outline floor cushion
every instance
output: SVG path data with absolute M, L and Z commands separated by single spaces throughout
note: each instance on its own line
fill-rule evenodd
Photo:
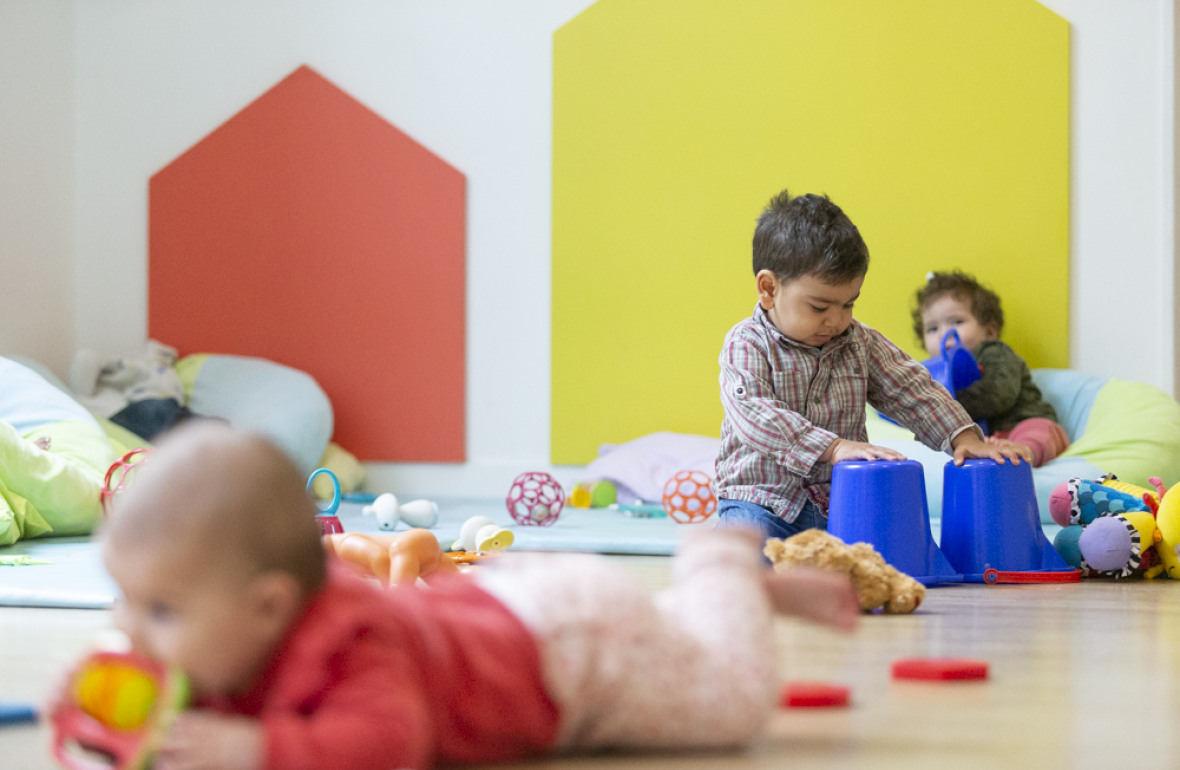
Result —
M 19 539 L 44 535 L 76 535 L 89 533 L 101 515 L 100 494 L 103 477 L 116 455 L 98 422 L 59 385 L 26 364 L 10 358 L 0 358 L 0 379 L 5 385 L 0 391 L 0 544 L 9 544 Z M 48 450 L 33 444 L 38 439 L 48 440 Z

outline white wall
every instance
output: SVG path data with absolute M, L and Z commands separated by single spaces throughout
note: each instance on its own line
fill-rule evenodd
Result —
M 68 126 L 72 98 L 74 126 L 73 239 L 77 283 L 72 330 L 40 344 L 32 328 L 0 339 L 2 353 L 24 345 L 58 368 L 76 345 L 94 347 L 112 355 L 136 349 L 145 335 L 146 198 L 148 177 L 301 63 L 307 63 L 468 175 L 468 463 L 462 466 L 393 465 L 370 468 L 375 487 L 410 493 L 500 494 L 516 471 L 547 467 L 549 419 L 549 290 L 552 31 L 590 4 L 590 0 L 244 0 L 106 0 L 74 3 L 73 93 L 56 57 L 7 45 L 22 42 L 0 24 L 0 72 L 31 67 L 33 83 L 24 101 L 47 90 L 59 105 L 55 113 Z M 1073 107 L 1071 363 L 1076 369 L 1149 381 L 1172 391 L 1174 363 L 1172 137 L 1173 0 L 1045 0 L 1045 5 L 1073 23 Z M 38 230 L 32 240 L 40 252 L 58 254 L 71 214 L 69 207 L 51 197 L 20 218 L 62 225 Z M 10 129 L 0 122 L 0 140 L 29 136 L 34 149 L 46 142 L 31 106 Z M 24 182 L 0 174 L 0 202 L 19 199 Z M 0 22 L 27 7 L 43 0 L 0 0 Z M 41 291 L 53 284 L 60 269 L 49 268 L 35 277 Z M 559 469 L 564 481 L 576 477 L 576 470 Z M 0 230 L 0 249 L 10 241 Z
M 1173 163 L 1174 131 L 1173 0 L 1042 0 L 1043 4 L 1071 22 L 1072 65 L 1071 258 L 1071 367 L 1084 371 L 1146 381 L 1174 394 L 1175 326 Z
M 186 0 L 164 3 L 141 0 L 112 0 L 78 5 L 78 283 L 92 288 L 78 302 L 77 343 L 113 352 L 135 349 L 145 335 L 146 179 L 301 63 L 306 63 L 465 173 L 468 181 L 467 320 L 468 463 L 464 466 L 415 464 L 374 468 L 374 487 L 426 492 L 505 491 L 516 472 L 548 465 L 549 298 L 552 32 L 589 4 L 589 0 L 499 0 L 495 2 L 352 0 Z M 340 302 L 365 301 L 356 297 L 339 297 Z M 102 297 L 119 297 L 118 308 Z
M 72 230 L 73 141 L 74 5 L 72 0 L 3 0 L 0 4 L 0 354 L 32 356 L 61 371 L 69 362 L 73 345 L 74 312 Z

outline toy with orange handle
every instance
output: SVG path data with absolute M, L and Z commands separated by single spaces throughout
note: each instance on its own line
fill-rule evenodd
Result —
M 384 584 L 413 583 L 419 576 L 427 580 L 439 574 L 458 573 L 458 566 L 442 549 L 436 537 L 428 530 L 412 529 L 405 532 L 389 535 L 378 535 L 353 532 L 325 535 L 323 541 L 326 549 L 365 574 L 374 576 Z
M 70 674 L 65 695 L 52 711 L 54 757 L 64 766 L 73 770 L 141 770 L 150 766 L 163 737 L 188 700 L 189 689 L 183 675 L 147 658 L 133 653 L 95 652 L 83 659 Z

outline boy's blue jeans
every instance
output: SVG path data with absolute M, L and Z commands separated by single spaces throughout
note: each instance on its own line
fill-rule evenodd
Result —
M 807 502 L 794 521 L 789 522 L 777 516 L 769 509 L 757 504 L 739 500 L 720 498 L 718 509 L 718 526 L 742 526 L 760 531 L 764 540 L 772 537 L 784 539 L 804 530 L 813 528 L 827 530 L 827 516 L 812 502 Z

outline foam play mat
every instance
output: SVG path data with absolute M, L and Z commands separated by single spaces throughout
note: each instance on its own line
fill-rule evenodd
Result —
M 671 555 L 685 532 L 696 527 L 712 527 L 712 519 L 702 524 L 678 524 L 667 518 L 633 518 L 619 511 L 604 509 L 580 509 L 567 506 L 553 525 L 546 527 L 519 526 L 510 518 L 502 501 L 439 500 L 439 522 L 431 529 L 445 549 L 457 539 L 463 522 L 475 515 L 489 516 L 497 525 L 511 528 L 515 538 L 514 551 L 559 551 L 649 555 Z M 102 566 L 98 545 L 85 538 L 55 538 L 23 541 L 0 550 L 0 562 L 30 561 L 24 565 L 0 566 L 0 606 L 100 609 L 111 606 L 117 589 Z M 376 519 L 363 515 L 361 503 L 344 502 L 337 513 L 345 531 L 380 533 Z M 404 523 L 395 531 L 406 531 Z
M 115 587 L 102 565 L 98 546 L 86 537 L 69 537 L 26 540 L 0 549 L 4 566 L 0 566 L 0 606 L 19 607 L 49 607 L 91 609 L 102 609 L 110 606 L 115 596 Z

